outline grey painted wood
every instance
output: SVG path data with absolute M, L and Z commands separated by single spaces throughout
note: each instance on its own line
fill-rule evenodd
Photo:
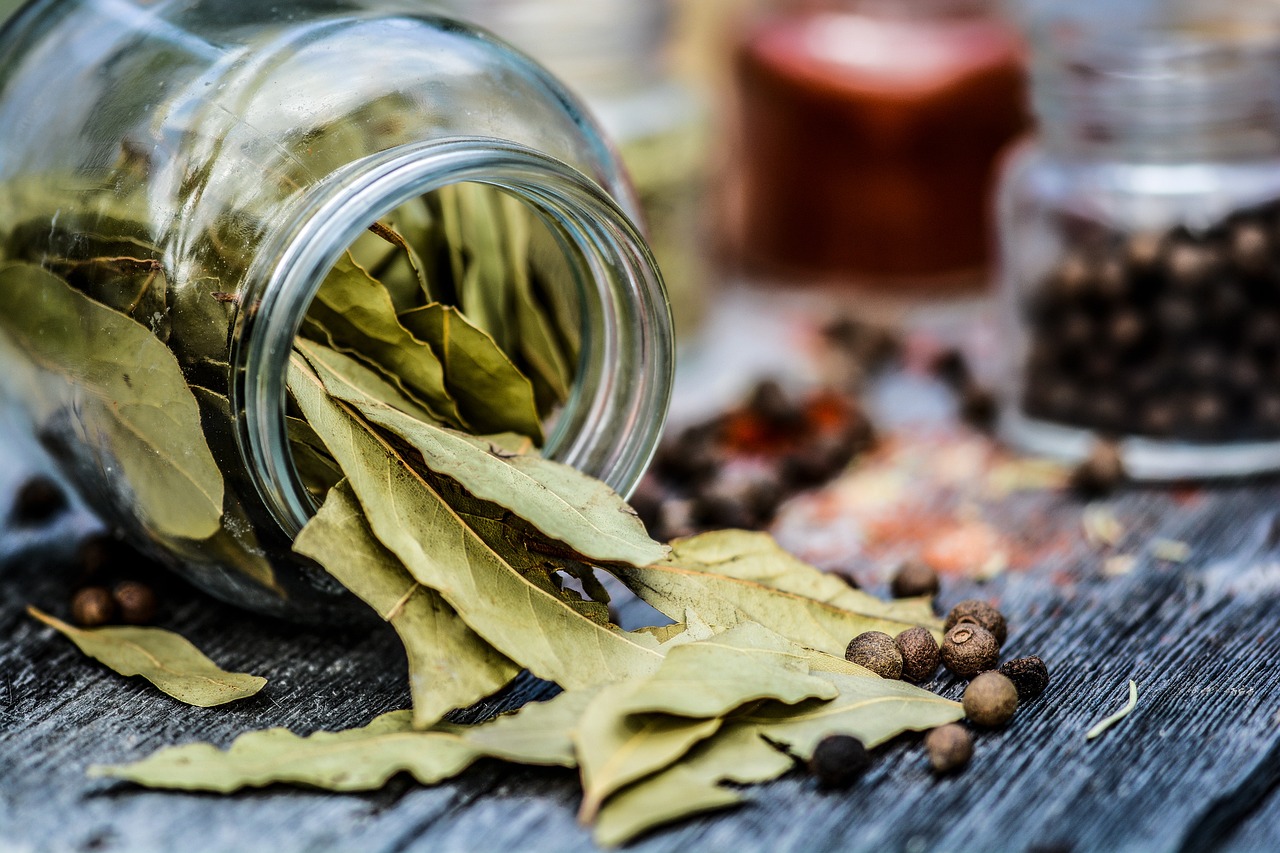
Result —
M 1280 724 L 1280 482 L 1220 487 L 1191 500 L 1162 489 L 1135 490 L 1113 502 L 1129 530 L 1121 551 L 1146 555 L 1128 577 L 1104 578 L 1101 557 L 1081 541 L 1025 571 L 1007 573 L 989 584 L 946 587 L 944 605 L 975 593 L 999 598 L 1013 626 L 1006 654 L 1041 653 L 1054 673 L 1047 696 L 1023 709 L 1008 731 L 981 736 L 973 767 L 955 779 L 933 780 L 913 738 L 885 748 L 869 775 L 849 793 L 823 794 L 799 773 L 753 791 L 754 806 L 662 830 L 633 845 L 635 850 L 1012 850 L 1263 850 L 1280 848 Z M 260 697 L 222 709 L 191 709 L 83 659 L 69 643 L 22 615 L 28 600 L 56 611 L 65 605 L 69 544 L 96 524 L 78 507 L 44 533 L 9 531 L 0 546 L 0 850 L 308 850 L 592 850 L 588 833 L 575 825 L 576 787 L 572 774 L 483 763 L 455 782 L 427 790 L 398 779 L 378 793 L 345 796 L 280 788 L 225 797 L 146 792 L 124 784 L 85 779 L 88 763 L 135 760 L 164 745 L 207 739 L 224 745 L 242 731 L 280 724 L 301 732 L 353 726 L 407 703 L 402 653 L 388 630 L 310 630 L 248 616 L 176 584 L 166 590 L 162 624 L 180 629 L 223 665 L 264 675 L 271 681 Z M 1013 497 L 993 511 L 997 524 L 1037 543 L 1079 527 L 1080 504 L 1062 495 Z M 1141 683 L 1141 703 L 1130 719 L 1096 742 L 1085 743 L 1083 731 L 1122 704 L 1130 677 Z M 1193 543 L 1192 559 L 1181 565 L 1152 561 L 1148 544 L 1156 535 Z M 547 693 L 549 687 L 526 677 L 510 693 L 469 714 L 472 719 Z M 13 485 L 23 471 L 10 466 L 0 478 L 0 488 Z M 937 686 L 954 697 L 960 686 L 945 680 Z

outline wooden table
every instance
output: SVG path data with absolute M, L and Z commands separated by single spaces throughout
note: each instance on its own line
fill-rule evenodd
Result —
M 980 491 L 950 485 L 915 509 L 950 513 L 960 527 L 980 525 L 1008 548 L 1009 566 L 987 581 L 956 575 L 945 583 L 942 606 L 973 595 L 998 599 L 1012 624 L 1006 655 L 1041 654 L 1053 670 L 1052 687 L 1004 732 L 982 735 L 968 772 L 940 781 L 929 775 L 918 740 L 904 739 L 880 751 L 873 770 L 849 793 L 822 793 L 800 772 L 755 790 L 753 806 L 660 830 L 634 844 L 632 850 L 891 851 L 1280 850 L 1280 542 L 1280 483 L 1270 480 L 1202 489 L 1136 488 L 1108 501 L 1106 515 L 1120 520 L 1125 532 L 1113 547 L 1091 545 L 1081 531 L 1083 503 L 1057 490 Z M 482 763 L 455 782 L 427 790 L 399 779 L 375 794 L 337 795 L 280 788 L 228 797 L 156 793 L 84 776 L 87 764 L 135 760 L 160 747 L 199 739 L 224 744 L 243 731 L 282 724 L 301 733 L 361 725 L 381 712 L 408 706 L 403 655 L 390 631 L 310 630 L 255 618 L 180 586 L 168 592 L 160 624 L 179 628 L 221 664 L 270 679 L 260 696 L 222 709 L 199 710 L 177 704 L 137 679 L 123 679 L 82 657 L 69 643 L 22 614 L 28 601 L 59 610 L 70 588 L 64 565 L 75 540 L 97 524 L 78 506 L 47 530 L 8 530 L 0 548 L 0 850 L 35 851 L 400 850 L 593 850 L 588 832 L 575 824 L 577 790 L 573 774 Z M 984 452 L 971 435 L 916 437 L 861 469 L 880 473 L 788 507 L 777 531 L 788 545 L 812 543 L 830 563 L 852 521 L 838 517 L 813 530 L 814 518 L 833 501 L 875 497 L 893 466 L 937 469 Z M 873 583 L 910 534 L 872 541 L 863 527 L 847 563 Z M 0 493 L 9 494 L 40 457 L 16 437 L 5 441 Z M 1084 731 L 1124 703 L 1130 678 L 1140 683 L 1140 703 L 1130 718 L 1098 740 L 1086 743 Z M 881 389 L 877 397 L 881 411 L 923 408 L 907 401 L 933 393 L 917 376 Z M 508 694 L 471 712 L 472 719 L 546 694 L 551 687 L 523 677 Z M 1185 562 L 1157 558 L 1174 553 L 1161 539 L 1189 544 Z M 961 686 L 945 678 L 934 687 L 957 697 Z M 918 532 L 921 543 L 940 534 L 926 524 Z M 627 609 L 629 622 L 644 618 L 641 608 Z

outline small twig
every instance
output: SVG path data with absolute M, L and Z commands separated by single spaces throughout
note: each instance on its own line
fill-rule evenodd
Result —
M 1135 710 L 1138 700 L 1138 686 L 1134 680 L 1129 680 L 1129 700 L 1125 707 L 1116 713 L 1106 718 L 1090 729 L 1086 735 L 1086 739 L 1091 741 L 1098 737 L 1130 715 Z

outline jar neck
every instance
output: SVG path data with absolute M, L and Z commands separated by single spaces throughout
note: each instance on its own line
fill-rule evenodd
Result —
M 324 277 L 345 251 L 371 224 L 407 202 L 453 183 L 486 183 L 516 196 L 534 209 L 563 240 L 575 274 L 560 286 L 572 288 L 582 308 L 583 342 L 575 386 L 549 435 L 543 454 L 602 480 L 624 495 L 631 493 L 653 457 L 666 416 L 672 381 L 674 354 L 671 319 L 660 274 L 648 248 L 631 219 L 603 189 L 572 167 L 523 146 L 489 139 L 458 139 L 398 147 L 351 164 L 305 194 L 284 225 L 267 237 L 249 274 L 231 344 L 232 406 L 241 413 L 237 441 L 242 458 L 264 502 L 286 533 L 296 534 L 316 510 L 291 461 L 285 416 L 287 366 L 295 337 Z
M 1137 37 L 1104 37 L 1079 29 L 1060 27 L 1038 40 L 1032 65 L 1032 99 L 1044 145 L 1058 158 L 1171 164 L 1204 161 L 1236 161 L 1271 158 L 1280 154 L 1280 41 L 1270 38 L 1203 38 L 1186 32 L 1148 31 Z

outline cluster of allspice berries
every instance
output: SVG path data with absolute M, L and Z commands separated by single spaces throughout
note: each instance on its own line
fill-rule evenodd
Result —
M 953 607 L 944 622 L 945 639 L 940 646 L 927 628 L 915 627 L 893 637 L 880 632 L 866 632 L 850 640 L 845 658 L 885 678 L 921 683 L 931 680 L 940 664 L 956 676 L 970 680 L 962 699 L 966 717 L 975 728 L 994 729 L 1007 725 L 1020 706 L 1040 696 L 1049 684 L 1048 668 L 1040 657 L 1027 657 L 1000 664 L 1000 650 L 1007 637 L 1007 621 L 997 608 L 982 600 L 966 600 Z M 973 738 L 968 728 L 954 723 L 928 732 L 924 742 L 934 772 L 944 774 L 963 768 L 973 755 Z M 936 573 L 925 564 L 914 561 L 903 564 L 891 582 L 895 598 L 936 594 L 940 586 Z M 836 760 L 831 755 L 815 753 L 810 770 L 828 785 L 837 783 L 825 767 Z M 819 747 L 848 754 L 855 752 L 849 744 L 837 746 L 833 738 L 832 745 Z
M 75 590 L 70 597 L 67 608 L 71 621 L 82 627 L 92 628 L 114 623 L 145 625 L 153 621 L 158 610 L 158 599 L 152 587 L 128 576 L 137 567 L 146 563 L 144 558 L 113 537 L 95 534 L 80 543 L 72 569 L 78 574 Z M 8 520 L 9 526 L 16 528 L 49 527 L 71 506 L 67 494 L 55 480 L 45 474 L 35 474 L 21 484 L 15 493 Z
M 93 628 L 110 624 L 145 625 L 154 621 L 159 607 L 158 597 L 150 585 L 127 576 L 133 568 L 145 563 L 145 559 L 114 538 L 103 536 L 95 536 L 85 540 L 78 549 L 77 558 L 81 582 L 69 600 L 69 614 L 72 622 L 82 627 Z

